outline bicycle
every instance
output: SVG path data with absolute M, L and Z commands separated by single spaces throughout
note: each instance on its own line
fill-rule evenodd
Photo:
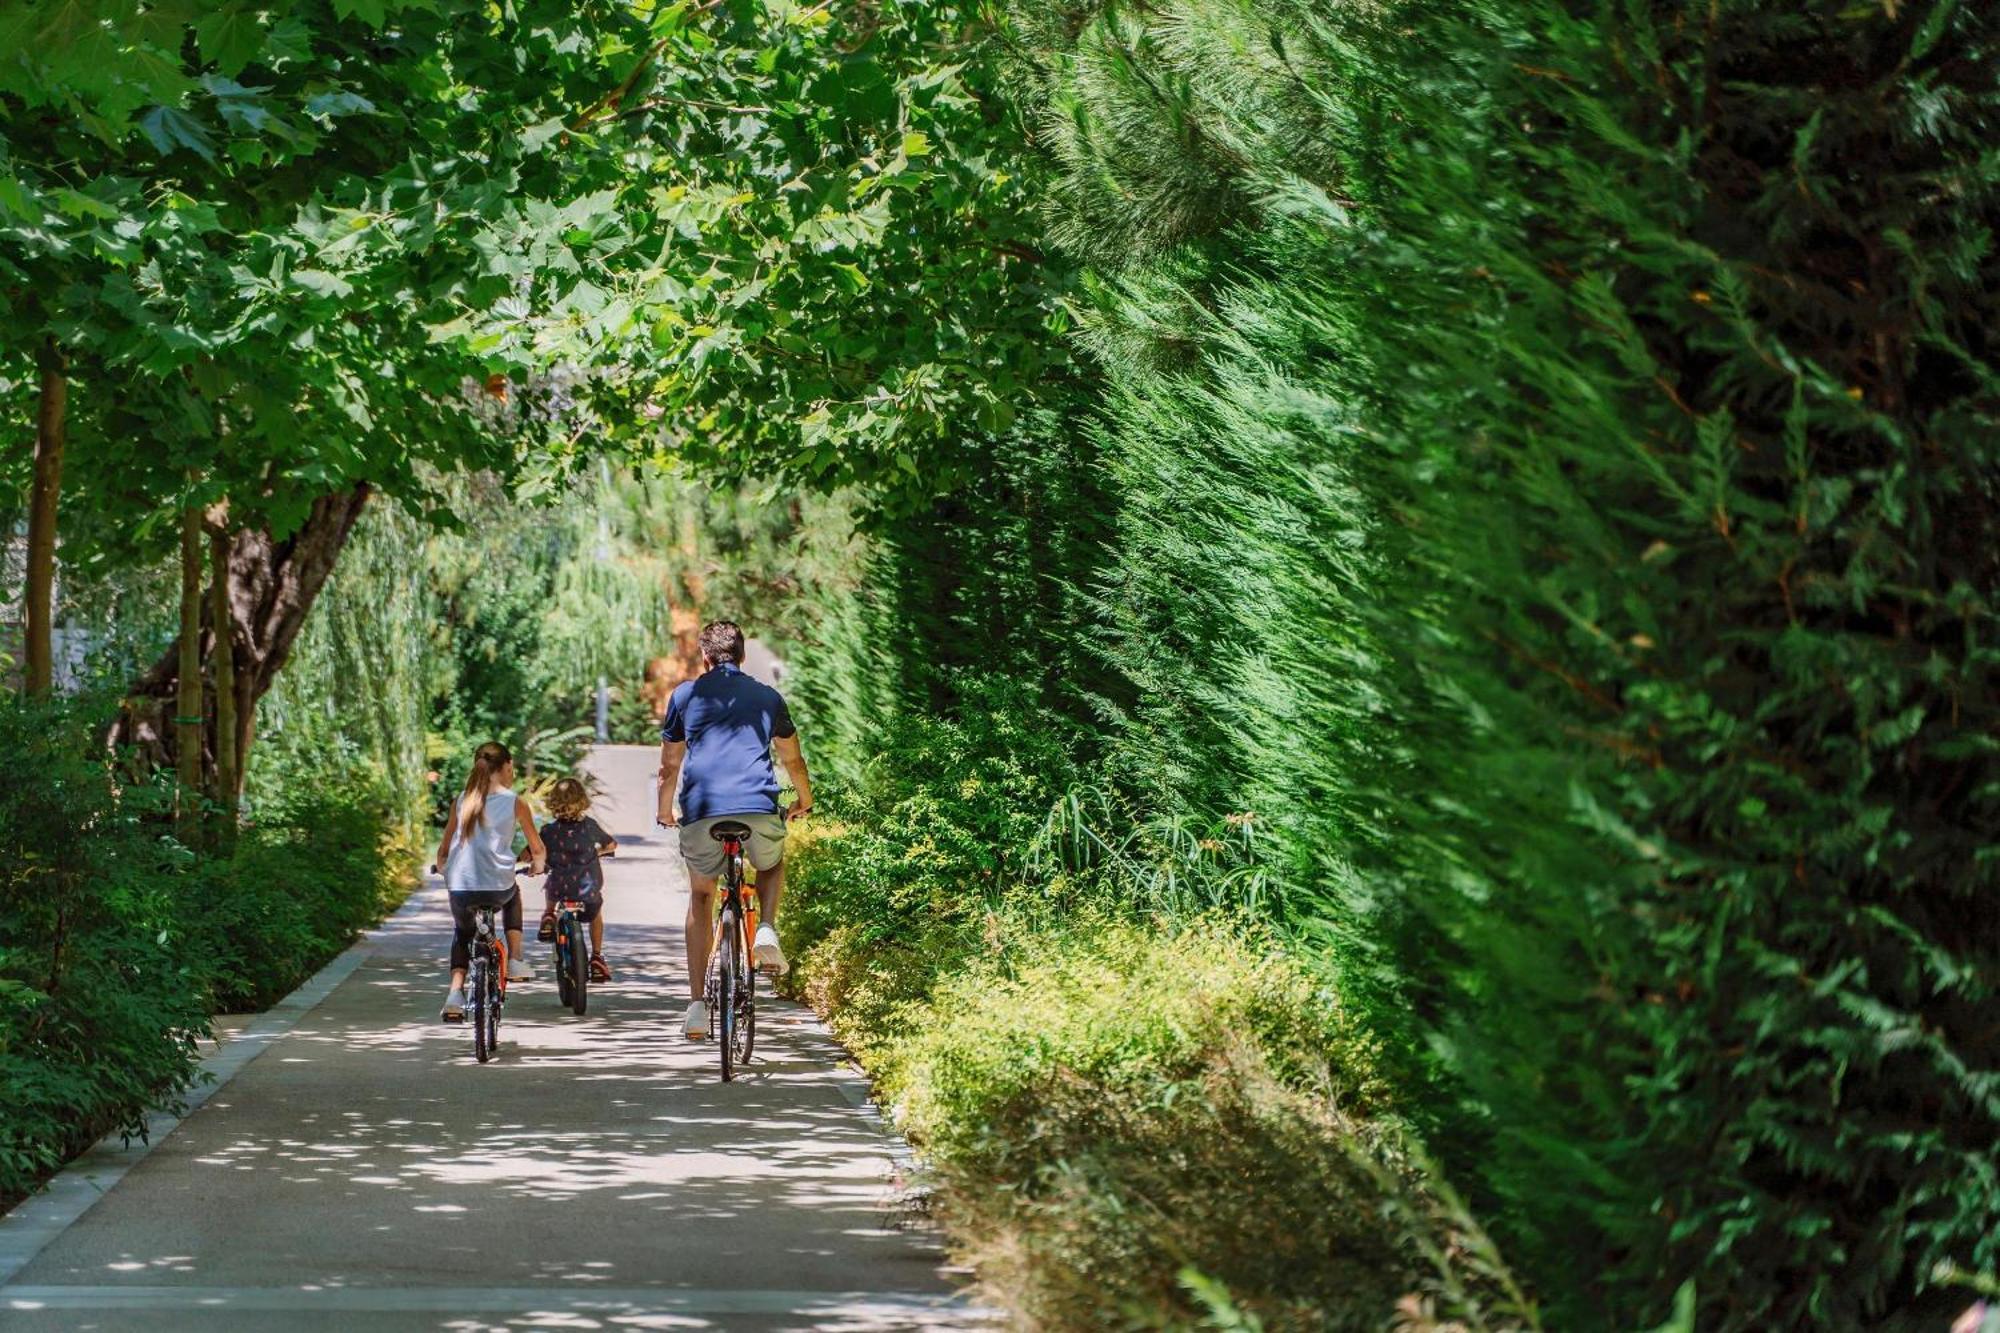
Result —
M 571 1009 L 575 1015 L 582 1016 L 586 1013 L 588 998 L 588 973 L 583 914 L 587 904 L 573 899 L 561 899 L 554 906 L 556 917 L 554 931 L 553 953 L 559 1003 Z
M 584 1016 L 587 1010 L 589 975 L 585 914 L 589 905 L 580 899 L 568 898 L 555 902 L 554 953 L 559 1003 L 570 1008 L 576 1016 Z M 615 852 L 601 852 L 599 858 L 608 859 Z
M 467 1001 L 474 1034 L 475 1057 L 480 1064 L 489 1062 L 497 1050 L 499 1024 L 507 986 L 507 952 L 504 933 L 495 928 L 495 914 L 502 909 L 491 904 L 473 907 L 475 928 L 467 979 Z
M 717 1031 L 722 1082 L 732 1081 L 737 1068 L 749 1064 L 755 1046 L 755 969 L 749 961 L 757 927 L 758 902 L 754 888 L 745 883 L 744 846 L 752 831 L 746 824 L 724 820 L 711 827 L 711 837 L 723 844 L 724 860 L 715 948 L 711 955 L 704 996 Z

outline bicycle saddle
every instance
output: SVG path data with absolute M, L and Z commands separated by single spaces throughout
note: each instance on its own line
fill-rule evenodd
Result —
M 725 820 L 711 827 L 711 837 L 718 842 L 736 841 L 740 843 L 747 842 L 752 832 L 749 826 L 740 822 Z

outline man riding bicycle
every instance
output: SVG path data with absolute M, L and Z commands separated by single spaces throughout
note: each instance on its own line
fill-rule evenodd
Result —
M 797 793 L 788 817 L 799 818 L 812 809 L 811 783 L 797 733 L 781 694 L 743 672 L 744 636 L 736 623 L 716 620 L 699 633 L 704 674 L 673 689 L 663 722 L 658 817 L 661 826 L 680 829 L 681 853 L 688 866 L 690 890 L 686 935 L 691 1001 L 683 1032 L 691 1040 L 707 1037 L 709 1018 L 703 996 L 715 914 L 714 889 L 724 866 L 724 850 L 709 831 L 723 820 L 739 821 L 752 831 L 743 851 L 755 870 L 761 922 L 754 944 L 755 964 L 781 975 L 786 967 L 775 927 L 782 888 L 786 827 L 771 752 L 777 750 Z

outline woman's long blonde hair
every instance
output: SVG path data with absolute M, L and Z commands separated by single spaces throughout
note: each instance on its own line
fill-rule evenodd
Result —
M 497 742 L 488 742 L 478 747 L 459 803 L 458 816 L 458 836 L 462 839 L 468 836 L 472 829 L 483 824 L 483 807 L 500 771 L 511 761 L 511 754 L 507 747 Z

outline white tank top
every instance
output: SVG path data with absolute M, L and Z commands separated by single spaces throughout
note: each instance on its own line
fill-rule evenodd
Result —
M 516 870 L 513 842 L 515 827 L 516 797 L 512 791 L 497 788 L 486 795 L 481 822 L 454 839 L 445 871 L 446 885 L 451 892 L 492 891 L 514 887 Z

